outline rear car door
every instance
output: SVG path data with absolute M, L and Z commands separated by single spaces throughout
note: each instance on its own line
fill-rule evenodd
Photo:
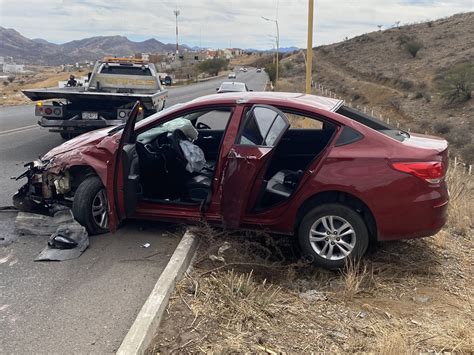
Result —
M 266 105 L 254 105 L 245 115 L 235 142 L 225 159 L 221 185 L 222 192 L 221 203 L 221 214 L 224 225 L 229 228 L 236 228 L 240 226 L 248 204 L 251 191 L 254 185 L 260 181 L 268 163 L 282 137 L 290 125 L 288 120 L 284 113 L 274 107 Z

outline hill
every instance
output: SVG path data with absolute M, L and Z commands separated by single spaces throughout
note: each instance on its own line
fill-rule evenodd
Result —
M 4 28 L 0 26 L 0 56 L 9 56 L 13 57 L 18 61 L 34 64 L 53 65 L 89 61 L 95 60 L 106 55 L 128 56 L 138 52 L 163 53 L 175 50 L 175 44 L 165 44 L 155 39 L 150 39 L 140 42 L 134 42 L 123 36 L 100 36 L 71 41 L 60 45 L 51 43 L 43 39 L 30 39 L 25 37 L 15 30 Z
M 355 106 L 364 106 L 385 118 L 400 122 L 404 128 L 423 133 L 430 133 L 443 136 L 449 140 L 451 152 L 461 156 L 466 163 L 474 164 L 474 101 L 471 97 L 474 84 L 474 11 L 433 21 L 404 26 L 383 31 L 364 34 L 342 42 L 314 48 L 314 81 L 335 93 Z M 277 88 L 279 90 L 304 91 L 304 56 L 300 52 L 282 58 L 282 79 Z M 457 86 L 463 86 L 464 93 L 457 93 Z

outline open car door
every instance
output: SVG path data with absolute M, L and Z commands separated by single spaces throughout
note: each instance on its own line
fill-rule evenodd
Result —
M 221 185 L 222 192 L 221 205 L 221 213 L 224 226 L 231 228 L 239 227 L 248 207 L 250 194 L 255 184 L 259 184 L 262 179 L 275 148 L 290 125 L 288 120 L 284 113 L 274 107 L 266 105 L 254 105 L 246 114 L 234 144 L 229 152 L 225 162 Z
M 140 107 L 140 103 L 138 100 L 133 107 L 124 128 L 115 153 L 114 164 L 108 179 L 112 188 L 107 190 L 110 208 L 109 215 L 109 222 L 110 230 L 114 231 L 120 221 L 133 214 L 137 206 L 140 190 L 138 156 L 136 151 L 134 130 Z

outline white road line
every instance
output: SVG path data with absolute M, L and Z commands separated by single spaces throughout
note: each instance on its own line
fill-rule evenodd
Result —
M 3 131 L 0 132 L 0 136 L 3 135 L 20 132 L 31 129 L 38 127 L 38 125 L 29 125 L 31 126 L 27 126 L 13 129 L 9 130 Z

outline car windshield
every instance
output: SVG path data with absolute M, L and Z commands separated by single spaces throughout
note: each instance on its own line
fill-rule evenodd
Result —
M 359 111 L 353 108 L 346 106 L 341 106 L 336 112 L 344 116 L 354 120 L 385 135 L 402 142 L 406 139 L 411 137 L 409 133 L 389 125 L 384 122 L 365 113 Z
M 247 91 L 244 84 L 242 83 L 222 83 L 219 90 L 222 91 Z

